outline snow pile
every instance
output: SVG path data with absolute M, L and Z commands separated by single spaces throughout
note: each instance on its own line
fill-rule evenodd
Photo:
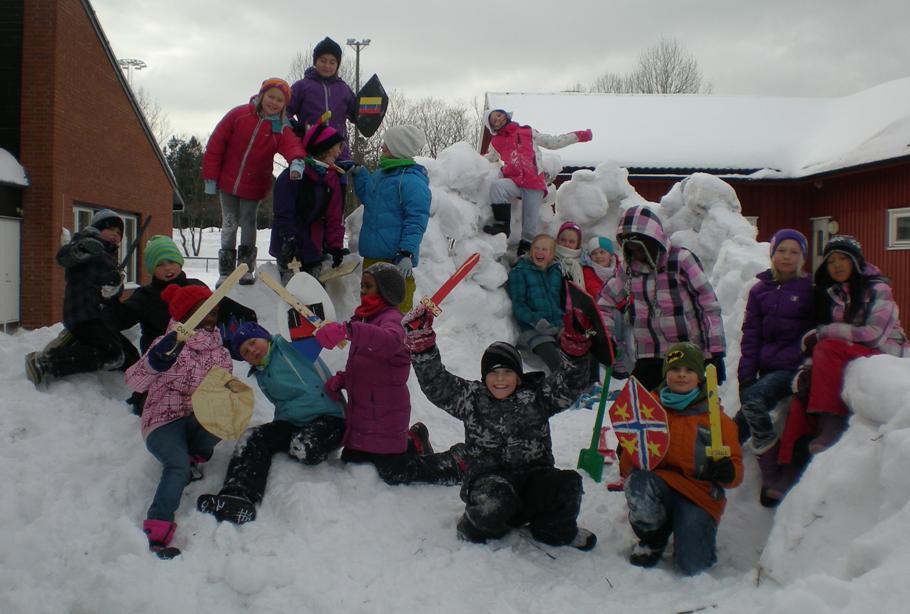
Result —
M 8 184 L 16 186 L 26 187 L 30 185 L 24 168 L 11 153 L 0 147 L 0 184 Z

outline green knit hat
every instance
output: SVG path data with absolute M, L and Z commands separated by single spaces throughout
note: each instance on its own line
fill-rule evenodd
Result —
M 171 261 L 183 266 L 184 259 L 177 246 L 171 238 L 163 235 L 155 235 L 148 240 L 144 249 L 144 261 L 146 268 L 150 274 L 154 273 L 155 268 L 164 261 Z
M 662 376 L 666 378 L 667 373 L 672 367 L 683 366 L 687 367 L 698 374 L 699 382 L 705 382 L 705 377 L 704 354 L 700 348 L 694 344 L 689 342 L 673 344 L 668 350 L 664 358 L 662 370 Z

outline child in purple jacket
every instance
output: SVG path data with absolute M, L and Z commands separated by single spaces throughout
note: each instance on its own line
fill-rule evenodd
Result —
M 426 426 L 419 422 L 408 428 L 411 408 L 407 382 L 410 372 L 410 354 L 404 343 L 405 335 L 398 306 L 405 296 L 405 280 L 397 266 L 380 261 L 364 270 L 361 285 L 361 302 L 350 321 L 342 323 L 328 323 L 319 328 L 315 335 L 321 346 L 330 350 L 346 339 L 351 342 L 345 370 L 337 373 L 326 382 L 325 389 L 332 398 L 342 401 L 341 389 L 346 390 L 348 395 L 345 412 L 346 428 L 343 440 L 342 462 L 372 463 L 387 484 L 421 482 L 452 485 L 462 482 L 461 444 L 456 444 L 447 452 L 433 454 Z
M 808 249 L 806 237 L 794 229 L 780 229 L 771 239 L 771 268 L 757 275 L 758 282 L 750 289 L 742 328 L 741 355 L 738 370 L 741 412 L 747 428 L 739 434 L 742 442 L 751 431 L 752 447 L 757 456 L 762 475 L 761 503 L 769 507 L 780 502 L 775 486 L 782 476 L 777 460 L 780 444 L 769 414 L 781 400 L 791 395 L 791 382 L 803 358 L 800 343 L 803 336 L 813 326 L 812 283 L 804 269 Z

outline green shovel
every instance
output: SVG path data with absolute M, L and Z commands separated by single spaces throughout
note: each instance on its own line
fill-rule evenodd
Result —
M 580 450 L 577 468 L 586 471 L 597 483 L 602 480 L 605 458 L 598 450 L 598 445 L 601 431 L 603 424 L 612 372 L 612 366 L 606 367 L 604 382 L 603 381 L 600 400 L 593 431 L 591 445 L 589 448 Z

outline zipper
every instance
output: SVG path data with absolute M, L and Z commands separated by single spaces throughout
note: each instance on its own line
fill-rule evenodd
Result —
M 232 192 L 235 196 L 243 174 L 243 170 L 252 147 L 263 119 L 264 118 L 260 117 L 252 134 L 245 151 L 240 164 L 234 186 Z

